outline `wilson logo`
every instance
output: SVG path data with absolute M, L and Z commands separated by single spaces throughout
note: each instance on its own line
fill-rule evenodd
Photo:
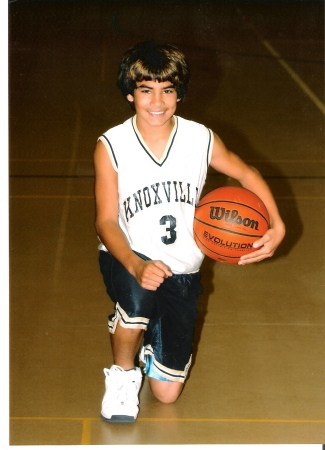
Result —
M 248 218 L 249 217 L 244 218 L 240 216 L 238 210 L 232 210 L 226 209 L 222 207 L 215 207 L 211 206 L 210 209 L 210 219 L 215 220 L 221 221 L 222 220 L 229 222 L 236 223 L 252 229 L 259 230 L 258 225 L 259 227 L 259 222 L 255 220 Z

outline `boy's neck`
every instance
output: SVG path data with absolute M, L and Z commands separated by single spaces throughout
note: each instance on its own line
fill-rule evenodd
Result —
M 165 135 L 168 138 L 173 129 L 175 124 L 175 119 L 173 115 L 167 122 L 160 126 L 153 126 L 147 122 L 142 120 L 136 114 L 135 119 L 137 127 L 143 138 L 153 139 L 158 138 L 163 138 Z
M 158 158 L 162 156 L 164 152 L 171 134 L 174 128 L 175 124 L 175 119 L 173 115 L 164 125 L 160 126 L 152 126 L 138 119 L 136 115 L 135 120 L 137 128 L 147 146 L 154 155 Z

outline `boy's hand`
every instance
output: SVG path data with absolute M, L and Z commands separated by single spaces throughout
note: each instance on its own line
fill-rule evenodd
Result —
M 142 260 L 137 266 L 135 270 L 135 277 L 142 288 L 155 291 L 162 284 L 166 278 L 173 275 L 168 266 L 161 261 L 144 261 Z
M 257 249 L 257 250 L 251 253 L 241 257 L 238 263 L 240 265 L 244 265 L 261 261 L 266 258 L 272 257 L 276 249 L 281 242 L 285 234 L 284 226 L 280 226 L 277 228 L 272 228 L 267 231 L 262 238 L 254 242 L 253 247 Z

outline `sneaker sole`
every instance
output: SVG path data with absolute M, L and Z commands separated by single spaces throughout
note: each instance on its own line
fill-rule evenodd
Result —
M 130 423 L 135 422 L 136 419 L 132 416 L 122 415 L 112 415 L 110 419 L 105 417 L 101 414 L 100 416 L 105 422 L 124 423 Z

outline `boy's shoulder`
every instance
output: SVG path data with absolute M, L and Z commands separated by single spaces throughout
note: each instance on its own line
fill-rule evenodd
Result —
M 183 118 L 184 117 L 177 116 L 178 124 L 178 129 L 180 133 L 185 134 L 189 137 L 205 135 L 210 132 L 209 131 L 209 130 L 205 125 L 195 121 Z
M 176 116 L 180 126 L 193 127 L 202 128 L 206 128 L 205 125 L 202 124 L 198 122 L 188 119 L 186 119 L 180 116 Z
M 126 133 L 128 129 L 132 130 L 132 117 L 121 123 L 110 128 L 105 132 L 101 135 L 108 137 L 108 136 L 123 135 Z

